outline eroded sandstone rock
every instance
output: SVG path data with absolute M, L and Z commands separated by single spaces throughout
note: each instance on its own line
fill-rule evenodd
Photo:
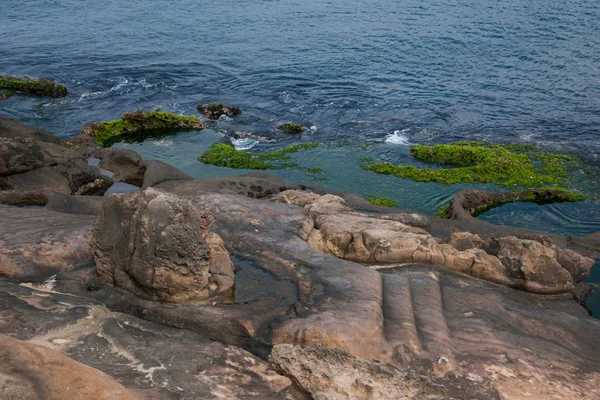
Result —
M 113 195 L 106 200 L 101 213 L 95 223 L 92 244 L 98 271 L 103 280 L 121 287 L 143 298 L 175 302 L 227 298 L 231 293 L 233 286 L 233 265 L 220 237 L 207 231 L 213 219 L 209 213 L 201 211 L 188 201 L 151 188 L 144 191 L 127 195 Z
M 560 293 L 572 290 L 575 283 L 584 279 L 594 262 L 570 250 L 561 250 L 554 244 L 510 237 L 492 238 L 486 241 L 470 233 L 454 233 L 446 245 L 423 229 L 403 222 L 398 218 L 392 219 L 379 216 L 358 213 L 346 205 L 342 198 L 334 195 L 321 196 L 314 193 L 289 190 L 279 193 L 273 201 L 295 204 L 304 208 L 312 222 L 304 222 L 299 233 L 313 249 L 340 258 L 364 264 L 379 265 L 422 263 L 435 265 L 490 281 L 511 286 L 538 293 Z

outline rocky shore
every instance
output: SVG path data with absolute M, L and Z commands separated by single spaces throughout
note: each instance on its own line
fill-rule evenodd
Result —
M 290 185 L 275 176 L 259 173 L 226 178 L 195 179 L 160 161 L 144 160 L 133 151 L 103 148 L 116 132 L 134 133 L 128 124 L 148 115 L 136 115 L 90 127 L 69 143 L 37 128 L 0 116 L 0 394 L 1 399 L 312 399 L 600 399 L 600 321 L 589 316 L 573 297 L 586 291 L 584 281 L 600 251 L 600 236 L 569 237 L 487 223 L 473 218 L 476 208 L 514 200 L 483 192 L 460 192 L 447 211 L 448 220 L 376 205 L 352 193 L 331 193 L 311 185 Z

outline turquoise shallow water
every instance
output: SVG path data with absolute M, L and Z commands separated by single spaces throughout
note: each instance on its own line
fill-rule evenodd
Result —
M 268 140 L 254 149 L 278 148 L 297 140 L 327 143 L 322 148 L 296 155 L 303 166 L 320 166 L 325 172 L 316 183 L 333 189 L 394 198 L 401 207 L 433 213 L 464 185 L 446 186 L 403 181 L 362 171 L 355 162 L 365 155 L 400 163 L 413 163 L 407 145 L 469 139 L 532 143 L 555 150 L 576 152 L 591 162 L 600 162 L 600 3 L 587 0 L 501 0 L 494 2 L 480 0 L 406 1 L 229 0 L 214 2 L 199 0 L 143 0 L 94 2 L 87 0 L 3 0 L 0 15 L 0 73 L 23 74 L 56 79 L 66 84 L 71 94 L 65 99 L 45 99 L 17 96 L 0 103 L 0 113 L 41 126 L 64 138 L 73 137 L 86 122 L 116 118 L 125 111 L 156 108 L 194 115 L 196 103 L 218 101 L 240 106 L 245 113 L 235 121 L 219 123 L 212 127 L 228 136 L 236 130 L 252 131 Z M 600 230 L 599 206 L 597 200 L 579 204 L 539 206 L 518 204 L 500 207 L 482 218 L 495 222 L 578 235 Z M 203 166 L 195 159 L 216 136 L 208 132 L 200 136 L 189 133 L 136 145 L 145 156 L 162 159 L 196 176 L 215 176 L 242 172 Z M 297 122 L 313 128 L 296 140 L 280 133 L 274 127 L 285 121 Z M 304 170 L 284 170 L 276 172 L 292 182 L 314 181 Z M 364 150 L 360 145 L 379 143 Z M 590 279 L 600 281 L 597 273 Z

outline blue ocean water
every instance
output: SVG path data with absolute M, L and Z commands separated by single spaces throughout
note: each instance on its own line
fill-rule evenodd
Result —
M 394 198 L 402 207 L 433 213 L 464 185 L 447 186 L 414 183 L 364 172 L 355 164 L 364 154 L 399 163 L 411 161 L 407 145 L 467 139 L 530 143 L 554 150 L 575 152 L 593 163 L 600 162 L 600 3 L 588 0 L 497 0 L 444 0 L 435 2 L 380 0 L 239 0 L 235 1 L 169 0 L 92 1 L 86 0 L 2 0 L 0 12 L 0 73 L 51 78 L 67 85 L 70 93 L 66 99 L 47 99 L 17 96 L 0 103 L 0 113 L 42 127 L 64 138 L 73 137 L 85 123 L 118 118 L 125 111 L 156 108 L 186 114 L 196 114 L 195 104 L 217 101 L 242 107 L 244 114 L 234 121 L 221 121 L 210 128 L 228 135 L 237 130 L 249 130 L 267 139 L 255 148 L 276 148 L 295 141 L 274 129 L 280 122 L 291 121 L 311 127 L 300 139 L 326 143 L 323 149 L 297 155 L 308 165 L 321 167 L 325 172 L 317 183 L 331 188 Z M 586 203 L 543 206 L 517 204 L 501 207 L 482 217 L 490 221 L 576 235 L 600 231 L 600 204 L 592 199 Z M 186 134 L 129 145 L 147 157 L 163 159 L 198 177 L 245 172 L 202 166 L 196 158 L 216 137 L 214 133 Z M 313 179 L 301 170 L 286 170 L 277 172 L 294 183 Z M 364 143 L 375 146 L 363 151 L 356 147 Z

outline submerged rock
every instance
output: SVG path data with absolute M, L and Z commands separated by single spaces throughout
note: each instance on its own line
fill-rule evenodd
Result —
M 286 133 L 291 134 L 298 134 L 303 132 L 307 129 L 306 128 L 298 124 L 292 123 L 284 123 L 279 126 L 279 129 Z
M 124 113 L 120 119 L 114 121 L 90 123 L 85 125 L 80 132 L 81 135 L 90 135 L 98 145 L 104 147 L 108 147 L 114 143 L 120 141 L 157 133 L 175 130 L 190 130 L 195 129 L 199 130 L 204 128 L 203 124 L 197 117 L 191 116 L 183 116 L 172 113 L 160 111 L 145 111 L 140 110 L 132 112 Z
M 222 103 L 216 102 L 217 103 L 205 104 L 207 105 L 199 104 L 197 105 L 197 109 L 199 113 L 203 114 L 203 116 L 209 119 L 215 120 L 219 119 L 223 114 L 229 117 L 241 114 L 241 109 L 237 107 L 223 105 Z
M 201 301 L 211 298 L 215 301 L 231 297 L 233 285 L 233 265 L 220 237 L 207 231 L 213 219 L 209 213 L 199 211 L 190 201 L 150 188 L 144 191 L 128 195 L 113 195 L 106 200 L 95 224 L 92 245 L 99 275 L 106 281 L 123 288 L 143 298 L 171 302 Z
M 33 94 L 42 96 L 57 97 L 65 97 L 67 94 L 67 89 L 62 85 L 56 83 L 52 80 L 36 79 L 24 77 L 0 76 L 0 89 L 5 89 L 18 93 L 22 93 Z M 0 98 L 3 92 L 0 90 Z

